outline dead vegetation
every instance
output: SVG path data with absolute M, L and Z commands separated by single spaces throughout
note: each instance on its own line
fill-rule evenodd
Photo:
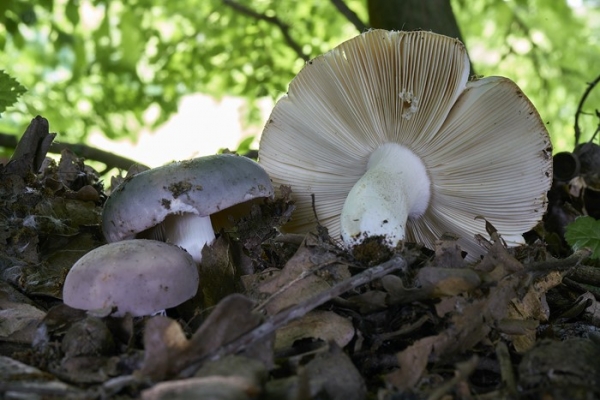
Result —
M 195 298 L 161 315 L 146 318 L 110 317 L 111 310 L 85 313 L 62 305 L 61 290 L 67 271 L 80 256 L 103 243 L 99 222 L 105 191 L 96 173 L 75 155 L 65 150 L 58 165 L 44 158 L 50 136 L 47 122 L 39 117 L 33 121 L 11 161 L 0 169 L 0 391 L 4 398 L 84 399 L 127 398 L 162 399 L 204 398 L 235 399 L 476 399 L 552 398 L 591 399 L 600 397 L 600 307 L 598 301 L 598 270 L 585 251 L 570 254 L 564 247 L 547 247 L 544 238 L 557 233 L 538 229 L 524 247 L 508 250 L 490 223 L 487 237 L 478 238 L 486 253 L 477 263 L 467 264 L 453 236 L 442 236 L 432 251 L 408 242 L 392 251 L 373 238 L 348 253 L 323 231 L 305 236 L 278 234 L 276 229 L 289 219 L 294 206 L 285 187 L 280 198 L 253 207 L 251 213 L 204 250 L 200 270 L 201 291 Z

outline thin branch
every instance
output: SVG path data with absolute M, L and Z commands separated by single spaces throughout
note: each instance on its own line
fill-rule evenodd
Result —
M 577 145 L 581 136 L 581 131 L 579 125 L 579 115 L 583 113 L 582 109 L 585 102 L 588 96 L 594 88 L 600 81 L 600 76 L 598 76 L 593 82 L 589 83 L 579 103 L 575 116 L 575 122 L 574 126 L 575 134 L 575 145 Z
M 289 32 L 290 27 L 285 23 L 275 16 L 269 16 L 265 14 L 257 12 L 232 0 L 222 0 L 224 4 L 241 13 L 257 20 L 265 21 L 278 27 L 284 37 L 286 42 L 296 53 L 302 59 L 307 62 L 310 60 L 310 56 L 304 53 L 300 44 L 295 41 L 291 36 Z
M 292 321 L 302 317 L 312 310 L 337 297 L 362 285 L 366 284 L 398 270 L 405 270 L 407 267 L 407 261 L 398 254 L 389 260 L 377 266 L 368 269 L 356 275 L 337 284 L 325 291 L 321 292 L 314 296 L 298 304 L 267 318 L 264 322 L 254 329 L 241 336 L 204 357 L 193 364 L 189 366 L 180 373 L 178 377 L 188 377 L 194 374 L 206 359 L 214 360 L 229 354 L 234 354 L 244 350 L 254 344 L 259 342 L 278 329 Z
M 82 157 L 88 160 L 98 161 L 106 165 L 106 169 L 99 174 L 101 175 L 107 172 L 111 169 L 115 168 L 123 170 L 127 170 L 133 165 L 138 165 L 143 166 L 142 164 L 133 160 L 115 154 L 82 144 L 66 143 L 54 142 L 50 145 L 49 152 L 56 154 L 60 154 L 63 149 L 69 149 L 79 157 Z M 12 148 L 16 148 L 18 141 L 17 136 L 5 133 L 0 133 L 0 147 Z
M 341 14 L 346 17 L 347 20 L 353 24 L 360 33 L 362 33 L 370 29 L 370 26 L 364 23 L 353 10 L 351 10 L 343 0 L 331 0 L 332 4 L 336 7 Z

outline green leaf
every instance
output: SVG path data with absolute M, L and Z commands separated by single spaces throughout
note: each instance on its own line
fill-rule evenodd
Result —
M 256 138 L 254 137 L 256 136 L 248 136 L 248 137 L 244 139 L 239 143 L 237 148 L 236 151 L 238 154 L 244 154 L 250 151 L 252 143 L 253 143 Z
M 8 107 L 13 105 L 17 100 L 19 96 L 26 92 L 26 89 L 15 79 L 10 76 L 2 70 L 0 70 L 0 118 L 3 111 Z
M 566 227 L 565 238 L 568 244 L 576 251 L 583 248 L 588 248 L 593 252 L 591 257 L 596 259 L 600 258 L 600 221 L 588 216 L 583 217 L 580 217 Z

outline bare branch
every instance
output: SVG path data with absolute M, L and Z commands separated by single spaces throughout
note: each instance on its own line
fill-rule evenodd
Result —
M 232 0 L 222 0 L 224 4 L 241 13 L 257 20 L 265 21 L 278 27 L 284 37 L 286 43 L 295 51 L 297 55 L 305 61 L 310 61 L 310 56 L 304 53 L 300 44 L 295 41 L 291 36 L 289 32 L 289 25 L 288 25 L 275 16 L 270 16 L 253 10 Z
M 343 0 L 331 0 L 332 4 L 337 8 L 340 13 L 348 19 L 348 21 L 352 23 L 360 33 L 362 33 L 370 29 L 370 26 L 366 24 L 360 19 L 356 13 L 349 8 Z
M 55 154 L 60 154 L 63 149 L 69 149 L 78 156 L 90 160 L 98 161 L 106 165 L 106 169 L 99 174 L 101 175 L 107 172 L 111 169 L 115 168 L 124 170 L 128 170 L 133 165 L 139 165 L 143 166 L 142 164 L 133 160 L 115 154 L 82 144 L 68 143 L 53 142 L 50 146 L 48 151 Z M 5 133 L 0 133 L 0 147 L 12 148 L 16 148 L 18 141 L 17 136 Z
M 588 83 L 587 87 L 579 103 L 575 116 L 574 131 L 575 129 L 575 145 L 578 145 L 581 135 L 581 130 L 579 124 L 579 117 L 583 112 L 582 108 L 588 96 L 594 88 L 600 81 L 600 75 L 593 82 Z
M 398 255 L 396 255 L 389 260 L 379 265 L 370 268 L 337 284 L 326 290 L 298 304 L 288 308 L 274 315 L 269 317 L 261 324 L 255 328 L 197 361 L 180 372 L 179 376 L 184 378 L 193 375 L 206 359 L 217 359 L 229 354 L 234 354 L 246 349 L 251 345 L 259 342 L 278 329 L 292 321 L 302 317 L 310 311 L 339 296 L 360 286 L 371 282 L 395 271 L 399 270 L 404 272 L 408 265 L 406 260 Z

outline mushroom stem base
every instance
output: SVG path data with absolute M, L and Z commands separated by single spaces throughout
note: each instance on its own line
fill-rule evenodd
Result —
M 410 218 L 417 218 L 425 212 L 428 206 L 431 193 L 431 183 L 425 166 L 421 159 L 406 147 L 395 143 L 386 143 L 375 150 L 370 156 L 366 172 L 353 187 L 347 196 L 341 215 L 341 230 L 342 240 L 349 246 L 360 243 L 366 238 L 372 236 L 383 236 L 390 245 L 394 246 L 405 237 L 406 221 Z

